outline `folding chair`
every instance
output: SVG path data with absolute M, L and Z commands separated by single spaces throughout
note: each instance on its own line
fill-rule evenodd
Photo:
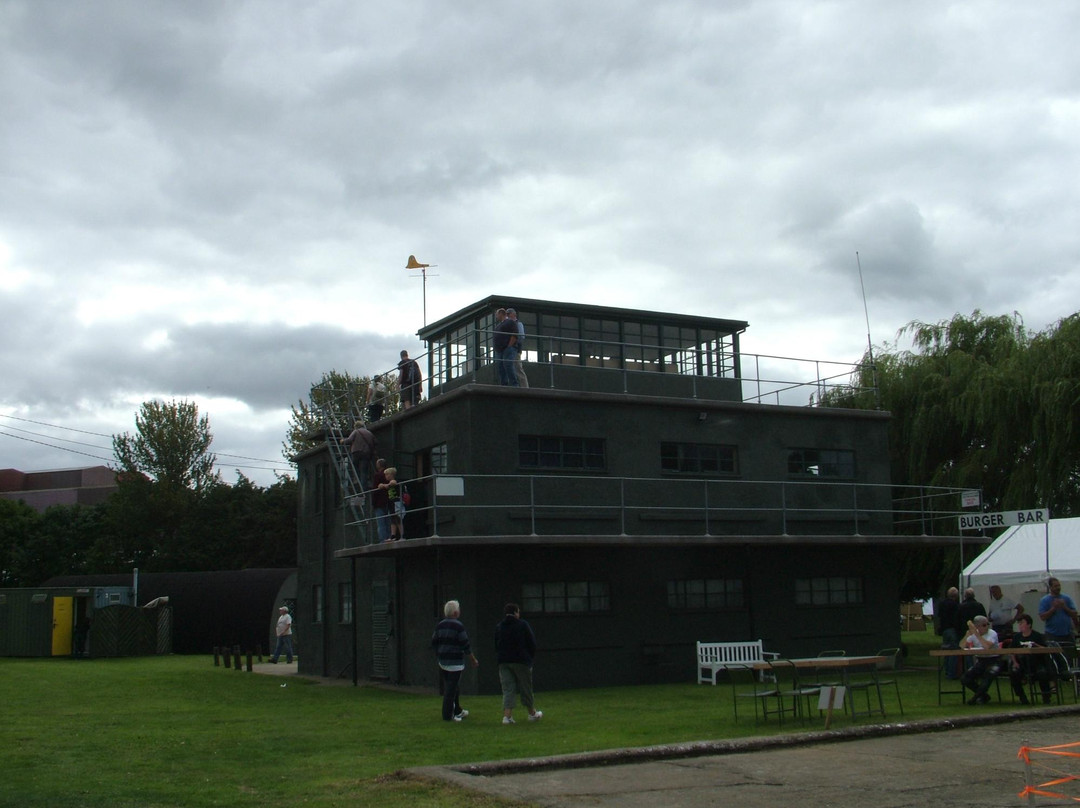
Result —
M 757 673 L 751 665 L 728 665 L 727 670 L 732 684 L 733 704 L 736 723 L 738 722 L 738 706 L 740 700 L 750 699 L 754 702 L 755 722 L 766 721 L 769 715 L 778 715 L 782 724 L 783 715 L 787 712 L 779 689 L 775 681 L 768 681 Z
M 894 687 L 901 715 L 903 716 L 904 714 L 898 683 L 898 679 L 895 673 L 899 668 L 901 664 L 901 648 L 887 648 L 878 651 L 876 655 L 879 656 L 888 657 L 886 661 L 879 663 L 877 667 L 879 672 L 878 686 L 879 688 L 890 685 Z M 879 673 L 883 671 L 888 671 L 892 673 L 892 678 L 881 679 Z
M 847 684 L 848 692 L 850 696 L 850 714 L 853 719 L 863 716 L 869 717 L 877 713 L 884 717 L 886 716 L 876 664 L 871 671 L 859 674 L 849 674 Z M 862 693 L 866 700 L 866 710 L 857 710 L 856 705 L 856 697 L 857 693 Z M 878 704 L 877 710 L 873 708 L 871 696 L 873 692 L 876 696 Z
M 819 697 L 821 690 L 819 685 L 801 683 L 799 675 L 799 668 L 790 660 L 781 658 L 768 662 L 776 680 L 776 686 L 780 692 L 780 698 L 790 698 L 791 706 L 790 710 L 795 718 L 808 719 L 811 701 Z
M 1074 694 L 1074 704 L 1077 700 L 1078 692 L 1080 688 L 1080 667 L 1076 659 L 1076 647 L 1069 644 L 1063 644 L 1056 641 L 1048 640 L 1046 645 L 1055 650 L 1051 657 L 1051 673 L 1057 685 L 1059 704 L 1061 700 L 1061 689 L 1064 682 L 1069 681 Z
M 818 668 L 814 667 L 812 675 L 813 681 L 804 683 L 808 686 L 820 688 L 841 686 L 843 682 L 835 679 L 837 669 L 833 668 Z M 846 656 L 845 650 L 829 650 L 818 653 L 818 658 L 833 658 Z

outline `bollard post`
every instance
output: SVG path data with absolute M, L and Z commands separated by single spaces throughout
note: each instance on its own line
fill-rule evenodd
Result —
M 233 649 L 235 669 L 238 673 L 242 670 L 241 665 L 241 650 L 239 645 L 235 645 Z
M 221 651 L 223 659 L 223 664 L 226 669 L 231 668 L 231 658 L 229 650 L 227 646 L 222 646 Z
M 1034 780 L 1030 758 L 1030 752 L 1024 756 L 1025 764 L 1025 782 L 1027 793 L 1027 802 L 1029 806 L 1035 805 L 1034 794 L 1030 791 L 1034 786 Z M 1027 739 L 1022 739 L 1022 746 L 1025 748 L 1029 747 Z
M 218 646 L 214 646 L 212 650 L 213 650 L 213 663 L 216 668 L 220 666 L 219 652 L 220 650 Z
M 253 672 L 253 657 L 252 652 L 248 649 L 246 656 L 246 668 L 247 672 Z

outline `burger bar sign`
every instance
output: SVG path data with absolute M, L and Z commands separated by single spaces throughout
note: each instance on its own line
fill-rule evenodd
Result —
M 982 529 L 1031 524 L 1047 524 L 1050 518 L 1049 509 L 1029 509 L 1025 510 L 993 513 L 966 514 L 959 516 L 959 530 L 965 530 Z

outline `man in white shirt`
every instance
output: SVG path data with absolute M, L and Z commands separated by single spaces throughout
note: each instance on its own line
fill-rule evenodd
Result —
M 993 681 L 1000 672 L 1002 663 L 1000 655 L 990 654 L 974 657 L 972 666 L 960 677 L 963 686 L 972 690 L 974 694 L 968 701 L 968 705 L 984 704 L 990 701 L 988 690 Z M 968 633 L 961 645 L 962 648 L 991 650 L 1000 648 L 999 640 L 995 631 L 991 628 L 989 619 L 982 614 L 967 622 Z
M 1023 606 L 1004 596 L 999 585 L 991 585 L 989 591 L 991 596 L 987 606 L 988 610 L 987 614 L 993 629 L 998 635 L 1000 642 L 1011 638 L 1014 632 L 1013 627 L 1019 617 L 1023 612 Z
M 282 606 L 279 610 L 279 616 L 276 627 L 277 642 L 273 655 L 269 658 L 269 662 L 276 664 L 278 659 L 283 651 L 286 653 L 287 663 L 291 664 L 293 660 L 293 650 L 291 634 L 292 617 L 289 613 L 288 607 Z

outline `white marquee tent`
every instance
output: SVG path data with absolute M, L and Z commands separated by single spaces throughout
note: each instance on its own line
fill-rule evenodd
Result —
M 1036 629 L 1041 630 L 1041 622 L 1036 614 L 1038 601 L 1046 591 L 1045 582 L 1048 577 L 1057 577 L 1062 583 L 1062 590 L 1080 605 L 1080 518 L 1050 519 L 1045 524 L 1029 524 L 1010 527 L 963 570 L 963 580 L 966 586 L 974 587 L 978 601 L 985 604 L 989 598 L 988 589 L 990 585 L 999 585 L 1006 596 L 1025 605 L 1025 610 L 1035 618 Z

